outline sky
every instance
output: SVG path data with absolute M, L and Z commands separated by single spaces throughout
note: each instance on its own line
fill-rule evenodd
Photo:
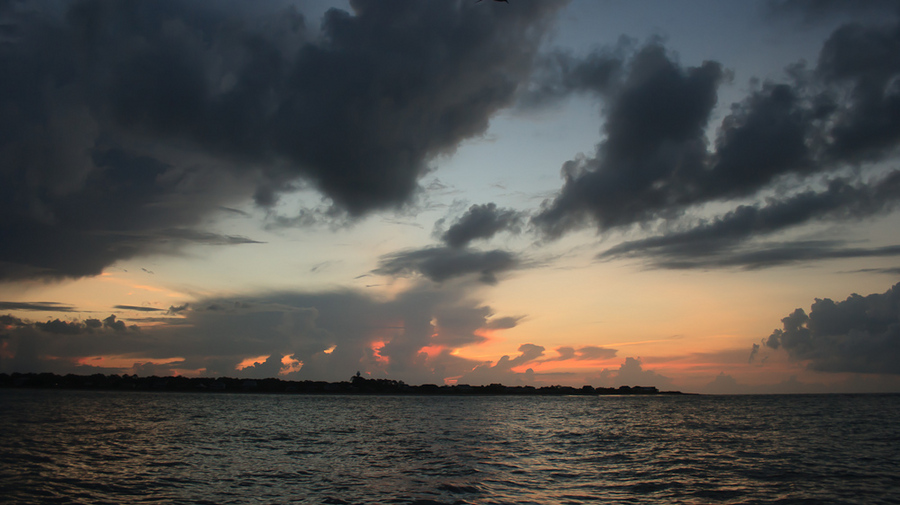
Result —
M 541 0 L 482 1 L 418 0 L 156 2 L 0 0 L 0 262 L 0 372 L 214 376 L 339 381 L 360 373 L 418 384 L 638 385 L 701 393 L 900 392 L 900 9 L 894 1 L 788 0 L 743 1 Z

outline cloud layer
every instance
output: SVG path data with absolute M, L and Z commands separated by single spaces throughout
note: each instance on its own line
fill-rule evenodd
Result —
M 199 301 L 188 307 L 170 307 L 165 319 L 154 313 L 150 320 L 156 324 L 139 328 L 118 319 L 115 313 L 104 319 L 34 322 L 4 315 L 0 321 L 0 369 L 4 372 L 42 370 L 64 373 L 102 369 L 104 360 L 92 361 L 97 357 L 114 358 L 128 370 L 133 364 L 163 363 L 168 371 L 199 371 L 207 375 L 271 377 L 288 370 L 291 362 L 297 369 L 288 377 L 318 380 L 345 380 L 357 370 L 416 383 L 443 382 L 443 378 L 462 375 L 481 364 L 450 354 L 454 350 L 484 342 L 483 332 L 514 328 L 521 317 L 494 317 L 491 308 L 468 297 L 463 287 L 424 285 L 413 288 L 388 301 L 351 291 L 308 293 L 276 292 L 230 299 L 216 298 Z M 246 359 L 259 357 L 257 365 L 237 370 Z M 144 310 L 140 307 L 121 305 L 116 309 L 125 311 Z
M 783 328 L 775 330 L 763 343 L 771 349 L 784 349 L 792 359 L 807 362 L 810 369 L 825 372 L 847 372 L 871 374 L 900 374 L 900 283 L 883 293 L 864 296 L 854 294 L 843 301 L 834 302 L 830 299 L 816 299 L 808 314 L 800 307 L 782 320 Z
M 762 267 L 780 264 L 778 248 L 752 241 L 813 222 L 859 219 L 893 211 L 899 199 L 897 170 L 879 168 L 866 172 L 855 169 L 895 159 L 900 140 L 900 24 L 873 26 L 850 24 L 838 28 L 824 44 L 814 68 L 799 64 L 787 69 L 786 83 L 764 82 L 741 102 L 732 104 L 730 113 L 717 125 L 710 124 L 721 84 L 729 79 L 729 73 L 717 62 L 705 62 L 698 66 L 683 66 L 657 41 L 632 51 L 626 42 L 614 50 L 598 51 L 582 59 L 558 54 L 543 63 L 538 74 L 543 83 L 529 89 L 524 104 L 542 104 L 574 92 L 593 93 L 604 101 L 603 137 L 595 153 L 570 160 L 563 165 L 564 186 L 531 220 L 545 237 L 555 238 L 571 230 L 591 226 L 602 232 L 639 225 L 643 229 L 662 229 L 659 235 L 624 243 L 601 254 L 600 258 L 639 257 L 658 267 L 688 268 L 726 266 Z M 821 258 L 880 254 L 872 249 L 856 251 L 834 242 Z M 710 204 L 733 206 L 733 210 L 698 220 L 697 215 L 709 215 Z M 706 133 L 716 125 L 716 137 L 710 146 Z M 800 259 L 819 259 L 812 251 Z M 751 199 L 761 203 L 731 204 Z M 772 262 L 759 257 L 772 253 Z
M 453 151 L 460 141 L 484 133 L 493 114 L 510 103 L 562 1 L 528 2 L 511 9 L 483 9 L 466 2 L 351 1 L 352 13 L 333 9 L 324 14 L 319 35 L 312 35 L 303 14 L 275 3 L 216 3 L 163 1 L 146 4 L 101 0 L 84 0 L 46 9 L 30 2 L 4 2 L 0 8 L 4 28 L 0 60 L 0 204 L 0 279 L 28 277 L 76 277 L 96 274 L 114 261 L 152 252 L 169 252 L 191 242 L 220 245 L 238 243 L 244 239 L 196 234 L 203 219 L 226 204 L 253 196 L 259 205 L 272 206 L 284 192 L 309 183 L 340 210 L 352 216 L 408 204 L 418 191 L 418 181 L 435 155 Z

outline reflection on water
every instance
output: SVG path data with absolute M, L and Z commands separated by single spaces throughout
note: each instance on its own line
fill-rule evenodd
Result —
M 0 496 L 12 503 L 499 503 L 896 503 L 900 485 L 900 395 L 757 396 L 711 397 L 383 397 L 91 392 L 1 390 L 0 399 Z

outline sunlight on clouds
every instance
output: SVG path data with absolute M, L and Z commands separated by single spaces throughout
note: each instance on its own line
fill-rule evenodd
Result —
M 280 370 L 279 375 L 286 375 L 291 373 L 298 372 L 302 368 L 303 364 L 301 361 L 293 359 L 287 355 L 282 358 L 281 362 L 283 366 L 281 372 Z M 333 350 L 333 346 L 332 348 L 329 350 Z
M 426 355 L 427 359 L 431 359 L 437 356 L 447 349 L 445 346 L 437 345 L 431 345 L 429 346 L 425 346 L 419 349 L 418 352 Z
M 375 341 L 371 343 L 370 348 L 376 361 L 382 364 L 386 365 L 390 363 L 390 360 L 388 356 L 383 356 L 381 353 L 383 349 L 388 343 L 384 341 Z
M 115 2 L 97 10 L 61 3 L 50 17 L 22 1 L 8 13 L 17 32 L 8 57 L 35 65 L 9 68 L 0 102 L 0 132 L 0 189 L 0 369 L 120 370 L 146 374 L 197 373 L 339 379 L 356 371 L 430 381 L 614 381 L 618 376 L 719 391 L 775 381 L 792 386 L 853 379 L 806 369 L 844 364 L 829 345 L 831 361 L 792 345 L 793 354 L 764 344 L 785 316 L 820 299 L 884 293 L 899 273 L 900 171 L 896 169 L 900 132 L 893 105 L 898 101 L 897 10 L 874 6 L 868 14 L 833 2 L 758 2 L 794 5 L 798 12 L 765 15 L 756 3 L 660 4 L 649 10 L 628 2 L 546 1 L 507 6 L 485 2 L 370 2 L 344 15 L 297 3 L 290 36 L 268 21 L 284 17 L 279 4 L 251 3 L 244 17 L 185 1 L 142 11 Z M 878 357 L 871 353 L 851 370 L 872 372 Z M 825 16 L 801 20 L 803 9 L 833 11 Z M 372 62 L 368 67 L 352 64 L 361 50 Z M 847 344 L 861 342 L 857 328 L 844 335 Z M 298 88 L 297 75 L 319 75 Z M 127 43 L 139 34 L 148 44 Z
M 252 357 L 243 359 L 242 361 L 235 366 L 235 370 L 240 371 L 253 366 L 261 365 L 265 363 L 269 357 L 269 355 L 259 355 L 261 356 Z

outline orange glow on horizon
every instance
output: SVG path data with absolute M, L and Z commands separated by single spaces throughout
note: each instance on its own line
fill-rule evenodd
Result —
M 515 373 L 523 373 L 532 368 L 534 372 L 575 371 L 581 372 L 588 371 L 599 371 L 605 368 L 618 368 L 624 360 L 624 358 L 614 358 L 606 360 L 579 360 L 575 359 L 561 360 L 541 360 L 529 362 L 511 369 Z

